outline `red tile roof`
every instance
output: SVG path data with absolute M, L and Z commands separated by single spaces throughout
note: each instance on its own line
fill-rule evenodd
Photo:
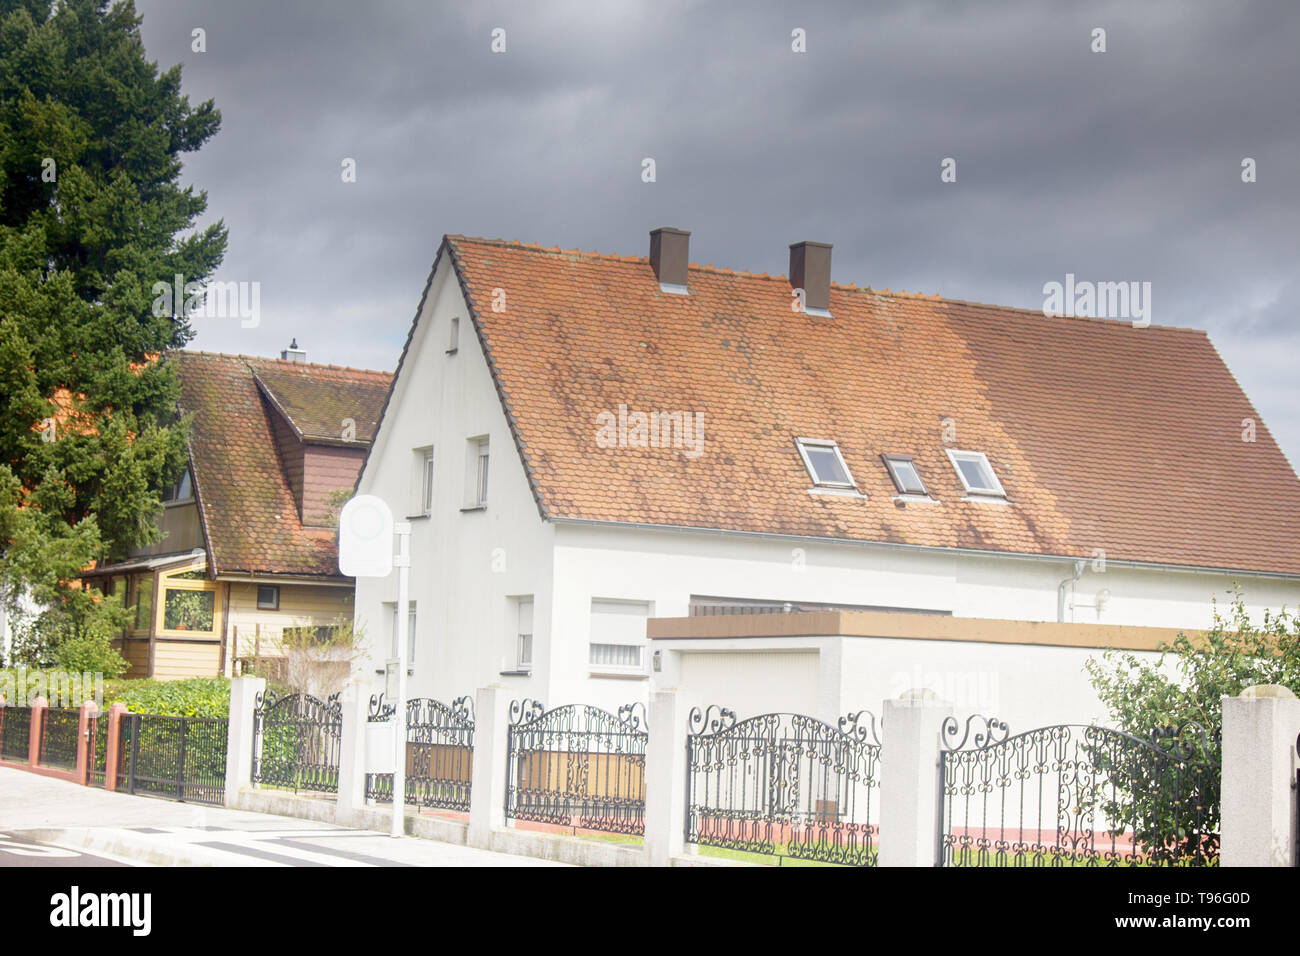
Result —
M 283 361 L 256 357 L 182 351 L 168 357 L 177 364 L 182 387 L 181 410 L 195 413 L 190 439 L 191 458 L 213 573 L 246 572 L 338 577 L 336 536 L 332 530 L 303 527 L 280 460 L 269 415 L 274 414 L 257 385 L 259 379 L 285 400 L 299 432 L 316 432 L 318 423 L 350 417 L 357 421 L 357 439 L 369 438 L 391 379 L 390 373 Z
M 1207 337 L 1200 331 L 1079 318 L 833 284 L 830 320 L 794 314 L 786 278 L 691 266 L 688 297 L 662 293 L 645 257 L 620 257 L 448 235 L 438 258 L 450 252 L 543 516 L 773 533 L 950 548 L 1090 557 L 1099 548 L 1112 560 L 1300 574 L 1300 481 Z M 693 460 L 670 448 L 599 448 L 596 417 L 622 404 L 633 410 L 704 413 L 704 453 Z M 836 439 L 865 499 L 813 494 L 794 437 Z M 941 439 L 945 419 L 956 429 L 951 447 L 986 452 L 1012 504 L 967 502 Z M 911 454 L 938 504 L 897 503 L 881 453 Z M 1257 422 L 1257 441 L 1242 441 L 1242 420 Z M 494 289 L 505 292 L 506 310 L 493 312 Z

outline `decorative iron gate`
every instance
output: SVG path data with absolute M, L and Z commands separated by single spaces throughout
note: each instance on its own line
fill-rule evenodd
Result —
M 963 728 L 951 717 L 944 723 L 939 774 L 941 866 L 1217 866 L 1219 797 L 1218 738 L 1211 740 L 1200 726 L 1191 722 L 1155 731 L 1148 741 L 1104 726 L 1054 725 L 1011 736 L 1005 722 L 974 715 Z
M 220 806 L 224 804 L 228 731 L 228 720 L 224 718 L 198 718 L 129 713 L 122 716 L 120 727 L 121 745 L 117 787 L 129 793 L 157 796 L 185 802 Z
M 525 700 L 511 703 L 507 755 L 506 817 L 583 829 L 639 835 L 644 833 L 645 785 L 645 758 L 648 736 L 644 704 L 621 705 L 616 715 L 589 705 L 566 705 L 547 711 L 539 701 Z
M 878 825 L 873 815 L 872 796 L 878 785 L 880 742 L 875 717 L 867 710 L 841 718 L 838 729 L 806 715 L 774 712 L 737 722 L 734 711 L 713 705 L 690 712 L 687 742 L 687 799 L 686 842 L 707 846 L 835 864 L 870 866 L 877 862 Z
M 31 708 L 7 706 L 0 710 L 0 758 L 26 763 L 29 757 L 29 750 L 31 715 Z
M 469 812 L 475 721 L 473 699 L 467 696 L 455 699 L 448 705 L 432 698 L 418 698 L 407 701 L 407 729 L 405 799 L 410 805 Z M 366 774 L 366 797 L 377 801 L 392 802 L 393 774 Z M 385 722 L 392 718 L 395 708 L 378 695 L 370 697 L 370 722 Z
M 254 748 L 251 773 L 252 783 L 273 787 L 333 793 L 337 793 L 342 729 L 342 707 L 338 693 L 323 701 L 311 695 L 295 694 L 279 698 L 272 692 L 268 691 L 256 697 L 254 713 Z

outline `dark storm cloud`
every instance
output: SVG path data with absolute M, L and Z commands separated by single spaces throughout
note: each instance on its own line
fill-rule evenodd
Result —
M 248 330 L 231 320 L 199 320 L 197 348 L 269 354 L 296 336 L 314 360 L 392 368 L 442 232 L 460 232 L 621 253 L 644 252 L 649 228 L 669 223 L 691 229 L 693 260 L 783 274 L 788 242 L 809 238 L 834 242 L 836 279 L 1040 309 L 1043 283 L 1065 278 L 1151 281 L 1154 323 L 1205 328 L 1293 460 L 1300 459 L 1295 302 L 1300 203 L 1299 6 L 1283 3 L 1004 4 L 356 3 L 139 0 L 148 52 L 163 65 L 181 62 L 191 99 L 215 98 L 224 115 L 223 132 L 186 166 L 189 180 L 209 190 L 211 211 L 231 227 L 231 248 L 219 279 L 262 282 L 262 325 Z M 1259 182 L 1242 184 L 1239 164 L 1247 156 L 1258 160 Z M 939 182 L 942 158 L 957 159 L 957 183 Z M 790 30 L 806 29 L 808 53 L 791 53 Z M 1093 27 L 1107 29 L 1107 53 L 1089 51 Z M 356 158 L 358 182 L 340 182 L 342 158 Z M 641 159 L 656 159 L 658 182 L 640 182 Z M 507 53 L 490 52 L 490 31 L 507 30 Z M 190 52 L 193 28 L 207 30 L 207 53 Z

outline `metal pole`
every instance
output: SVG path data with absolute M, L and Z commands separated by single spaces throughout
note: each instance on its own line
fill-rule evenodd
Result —
M 406 663 L 409 617 L 409 578 L 410 556 L 409 551 L 411 527 L 410 522 L 398 522 L 393 526 L 398 539 L 398 553 L 394 560 L 398 573 L 397 617 L 396 627 L 398 676 L 394 715 L 394 745 L 395 757 L 393 777 L 393 812 L 391 836 L 396 839 L 403 835 L 406 741 L 407 735 L 406 690 L 407 667 Z

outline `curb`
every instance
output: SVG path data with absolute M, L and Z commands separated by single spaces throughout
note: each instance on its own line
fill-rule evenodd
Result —
M 150 836 L 113 828 L 30 828 L 26 829 L 9 829 L 8 833 L 41 843 L 117 857 L 152 866 L 219 867 L 256 865 L 256 861 L 243 858 L 218 850 L 195 846 L 178 847 L 161 844 Z

